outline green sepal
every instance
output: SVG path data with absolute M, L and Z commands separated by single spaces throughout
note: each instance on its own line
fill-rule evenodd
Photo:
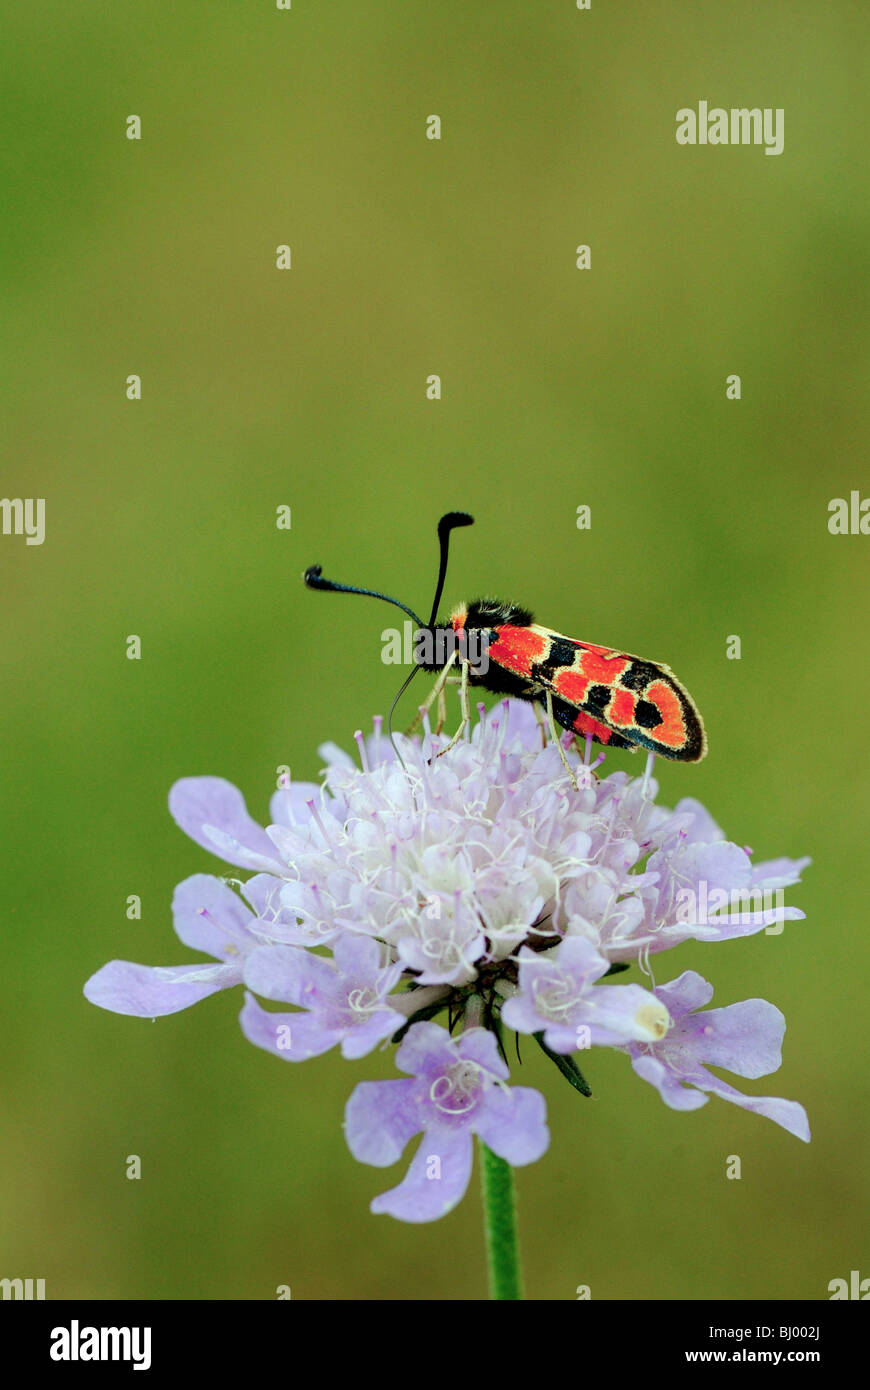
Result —
M 391 1042 L 399 1043 L 413 1024 L 431 1019 L 447 1007 L 448 999 L 444 998 L 421 1008 L 410 1016 L 404 1024 L 392 1035 Z
M 548 1058 L 553 1061 L 562 1074 L 576 1090 L 586 1097 L 591 1097 L 592 1093 L 591 1089 L 571 1056 L 557 1053 L 547 1046 L 544 1040 L 544 1034 L 542 1030 L 533 1034 L 534 1038 Z

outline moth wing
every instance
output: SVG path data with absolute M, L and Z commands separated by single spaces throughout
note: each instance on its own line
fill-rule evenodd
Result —
M 554 714 L 562 726 L 611 746 L 640 746 L 671 760 L 698 761 L 706 755 L 707 743 L 703 723 L 694 702 L 668 666 L 618 650 L 582 642 L 534 624 L 530 628 L 541 641 L 542 649 L 538 660 L 531 665 L 530 677 L 553 696 Z

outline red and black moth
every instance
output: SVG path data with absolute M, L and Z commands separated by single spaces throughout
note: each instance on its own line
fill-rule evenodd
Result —
M 403 603 L 377 591 L 334 583 L 323 578 L 320 566 L 310 567 L 303 576 L 308 587 L 369 595 L 396 605 L 417 623 L 418 637 L 432 637 L 430 644 L 419 643 L 415 667 L 397 695 L 396 702 L 418 669 L 441 672 L 423 708 L 427 709 L 437 697 L 441 701 L 450 669 L 459 663 L 462 721 L 450 746 L 461 736 L 470 718 L 468 687 L 478 685 L 490 691 L 541 704 L 546 710 L 551 731 L 566 764 L 558 729 L 612 748 L 635 750 L 638 746 L 667 759 L 696 763 L 707 753 L 704 724 L 691 697 L 667 666 L 621 651 L 567 637 L 535 622 L 530 611 L 517 605 L 484 598 L 458 606 L 445 625 L 435 625 L 446 574 L 450 531 L 473 523 L 467 513 L 450 512 L 439 521 L 440 567 L 430 619 L 426 625 Z M 486 659 L 473 662 L 467 652 L 485 653 Z M 446 632 L 454 638 L 447 653 L 442 638 Z

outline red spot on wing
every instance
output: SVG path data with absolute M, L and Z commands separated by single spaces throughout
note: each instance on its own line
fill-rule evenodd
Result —
M 610 649 L 588 647 L 584 645 L 580 658 L 580 669 L 590 682 L 608 685 L 613 684 L 617 678 L 629 666 L 629 659 L 612 652 L 607 659 L 604 655 Z
M 613 731 L 582 711 L 579 711 L 573 723 L 573 730 L 582 737 L 588 735 L 595 738 L 598 742 L 607 745 L 613 736 Z
M 633 726 L 635 722 L 634 714 L 635 710 L 636 696 L 629 690 L 620 688 L 615 690 L 606 712 L 609 722 L 620 728 L 625 728 Z
M 543 656 L 549 645 L 548 641 L 539 634 L 526 627 L 507 625 L 503 625 L 495 629 L 498 635 L 497 640 L 489 644 L 488 651 L 489 658 L 518 675 L 531 676 L 531 665 Z
M 587 676 L 574 669 L 559 670 L 555 675 L 553 683 L 555 691 L 570 704 L 581 704 L 585 698 L 591 681 Z
M 681 702 L 675 690 L 663 681 L 659 680 L 650 685 L 644 693 L 643 698 L 653 703 L 660 713 L 662 722 L 649 730 L 650 736 L 668 748 L 681 748 L 686 741 L 687 735 Z
M 584 644 L 578 648 L 574 666 L 559 671 L 554 675 L 553 686 L 557 694 L 570 703 L 579 705 L 585 702 L 590 685 L 602 684 L 612 688 L 619 675 L 629 666 L 629 659 L 612 652 L 611 649 L 594 647 Z M 631 710 L 633 715 L 634 702 L 630 692 L 619 690 L 615 697 L 628 696 L 631 700 Z M 625 722 L 630 725 L 634 719 L 630 716 Z

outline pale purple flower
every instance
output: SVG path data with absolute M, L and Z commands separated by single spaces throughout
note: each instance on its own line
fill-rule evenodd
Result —
M 583 937 L 569 937 L 547 953 L 537 953 L 523 946 L 519 954 L 519 993 L 509 998 L 500 1012 L 505 1025 L 519 1032 L 533 1034 L 543 1030 L 545 1043 L 553 1050 L 565 1054 L 590 1045 L 616 1046 L 630 1040 L 652 1041 L 664 1037 L 670 1024 L 667 1009 L 652 993 L 636 984 L 595 986 L 595 982 L 610 969 L 608 961 Z
M 218 959 L 218 966 L 205 963 L 178 966 L 154 967 L 118 960 L 106 964 L 87 981 L 83 991 L 91 1003 L 120 1014 L 154 1017 L 175 1013 L 216 992 L 242 982 L 245 955 L 264 940 L 257 932 L 258 920 L 246 903 L 221 880 L 211 875 L 196 874 L 177 885 L 172 906 L 175 931 L 185 945 Z
M 332 961 L 295 946 L 260 946 L 245 958 L 244 979 L 249 988 L 265 998 L 294 1004 L 306 1012 L 288 1013 L 266 1012 L 249 993 L 239 1019 L 248 1040 L 288 1061 L 299 1061 L 321 1054 L 340 1042 L 345 1059 L 361 1058 L 406 1022 L 406 1017 L 384 1001 L 402 974 L 402 964 L 382 965 L 382 949 L 373 939 L 347 933 L 335 942 Z
M 177 823 L 195 842 L 227 862 L 246 869 L 282 873 L 284 867 L 266 833 L 248 814 L 243 796 L 230 782 L 218 777 L 181 778 L 171 789 L 169 801 L 170 811 Z
M 807 1143 L 811 1136 L 805 1109 L 798 1103 L 778 1098 L 746 1096 L 706 1070 L 709 1065 L 721 1067 L 745 1078 L 758 1078 L 777 1070 L 781 1063 L 781 1046 L 785 1031 L 785 1018 L 775 1006 L 761 999 L 752 999 L 721 1008 L 696 1012 L 713 997 L 713 987 L 694 971 L 686 971 L 678 978 L 654 990 L 671 1015 L 672 1028 L 665 1038 L 655 1043 L 633 1043 L 628 1046 L 635 1072 L 656 1087 L 667 1105 L 677 1110 L 693 1110 L 705 1105 L 710 1093 L 772 1120 Z
M 473 1135 L 479 1135 L 491 1150 L 516 1167 L 539 1159 L 549 1145 L 544 1098 L 532 1088 L 507 1086 L 508 1068 L 500 1057 L 493 1033 L 475 1026 L 455 1039 L 435 1023 L 413 1024 L 395 1055 L 397 1068 L 411 1074 L 408 1080 L 358 1083 L 346 1106 L 345 1132 L 351 1152 L 358 1160 L 384 1168 L 398 1161 L 410 1139 L 422 1132 L 424 1137 L 401 1184 L 372 1200 L 371 1210 L 415 1222 L 434 1220 L 450 1211 L 465 1194 L 472 1168 Z
M 86 996 L 106 1009 L 143 1016 L 171 1013 L 233 984 L 248 987 L 240 1018 L 247 1039 L 287 1060 L 299 1061 L 339 1046 L 346 1059 L 359 1059 L 404 1031 L 396 1061 L 413 1075 L 402 1081 L 360 1083 L 347 1108 L 348 1140 L 357 1158 L 390 1164 L 414 1133 L 426 1136 L 404 1182 L 373 1205 L 407 1220 L 430 1220 L 455 1204 L 467 1186 L 473 1132 L 513 1163 L 533 1162 L 548 1145 L 542 1099 L 527 1088 L 507 1088 L 508 1069 L 492 1030 L 499 1025 L 534 1034 L 580 1091 L 587 1088 L 569 1055 L 578 1045 L 620 1047 L 673 1108 L 695 1108 L 711 1092 L 769 1116 L 803 1138 L 809 1137 L 803 1110 L 793 1102 L 744 1097 L 706 1071 L 707 1062 L 753 1077 L 778 1067 L 783 1017 L 761 999 L 697 1015 L 692 973 L 660 989 L 604 981 L 609 970 L 635 964 L 650 978 L 649 961 L 671 945 L 729 940 L 804 917 L 780 898 L 809 860 L 776 859 L 755 865 L 751 850 L 729 841 L 700 803 L 687 797 L 673 809 L 658 805 L 656 780 L 619 771 L 598 779 L 569 751 L 580 785 L 574 788 L 552 743 L 543 748 L 539 726 L 528 704 L 505 700 L 447 752 L 447 734 L 398 739 L 402 764 L 376 722 L 373 737 L 357 736 L 358 762 L 333 745 L 324 746 L 324 784 L 284 782 L 271 798 L 270 824 L 261 827 L 248 813 L 242 794 L 220 777 L 183 778 L 172 788 L 169 807 L 178 824 L 201 846 L 249 875 L 245 881 L 199 874 L 179 885 L 173 905 L 176 932 L 186 945 L 213 957 L 204 963 L 157 968 L 114 960 L 87 981 Z M 455 1039 L 429 1020 L 444 1010 L 467 1030 Z M 266 1011 L 254 995 L 294 1011 Z M 741 895 L 759 895 L 745 911 Z M 778 894 L 775 908 L 761 895 Z

